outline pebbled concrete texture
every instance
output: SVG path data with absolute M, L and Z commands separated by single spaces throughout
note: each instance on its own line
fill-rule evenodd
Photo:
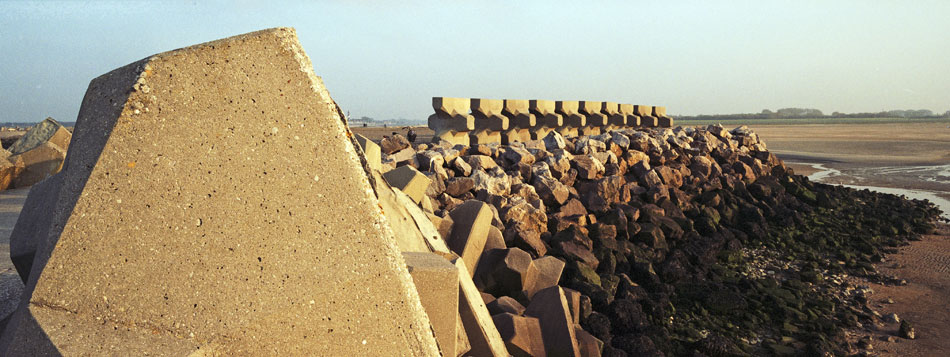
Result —
M 0 354 L 161 354 L 435 355 L 439 353 L 430 325 L 354 147 L 354 140 L 291 29 L 278 27 L 159 54 L 113 71 L 93 80 L 84 99 L 64 167 L 63 191 L 53 210 L 48 243 L 37 253 L 24 297 L 0 341 Z

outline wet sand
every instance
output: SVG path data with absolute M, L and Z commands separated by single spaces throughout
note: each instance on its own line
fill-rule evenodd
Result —
M 899 249 L 899 253 L 888 256 L 886 262 L 877 265 L 881 272 L 907 281 L 907 286 L 885 285 L 873 283 L 868 284 L 873 290 L 870 306 L 884 316 L 894 313 L 914 326 L 917 340 L 900 339 L 898 332 L 899 324 L 891 323 L 875 327 L 871 333 L 860 333 L 855 337 L 872 336 L 874 351 L 886 356 L 944 356 L 950 353 L 950 289 L 950 225 L 942 225 L 938 234 L 925 236 L 920 240 Z M 888 304 L 888 298 L 894 302 Z

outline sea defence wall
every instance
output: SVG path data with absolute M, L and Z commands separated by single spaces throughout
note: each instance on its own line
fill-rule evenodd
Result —
M 452 144 L 471 145 L 495 143 L 506 144 L 544 138 L 550 131 L 555 131 L 565 137 L 596 135 L 614 130 L 642 127 L 651 128 L 673 128 L 673 118 L 666 114 L 666 107 L 594 101 L 568 101 L 462 98 L 433 97 L 432 102 L 435 113 L 428 118 L 428 127 L 435 131 L 434 141 L 444 140 Z

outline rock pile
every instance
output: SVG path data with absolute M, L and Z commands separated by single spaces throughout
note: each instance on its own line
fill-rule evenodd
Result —
M 835 350 L 834 336 L 815 320 L 840 321 L 834 310 L 855 302 L 851 299 L 832 301 L 820 293 L 814 298 L 801 295 L 820 288 L 820 277 L 860 267 L 865 274 L 873 274 L 870 263 L 883 246 L 897 244 L 901 237 L 931 230 L 935 207 L 896 198 L 811 183 L 787 168 L 747 126 L 729 130 L 717 124 L 704 127 L 650 128 L 623 128 L 593 135 L 566 138 L 554 130 L 539 140 L 500 145 L 453 145 L 446 141 L 402 147 L 382 157 L 382 171 L 415 169 L 429 184 L 420 203 L 435 221 L 466 221 L 464 234 L 470 234 L 471 220 L 490 222 L 484 242 L 462 246 L 457 225 L 446 229 L 450 249 L 475 265 L 473 279 L 510 353 L 518 355 L 564 352 L 575 355 L 646 355 L 662 353 L 778 353 L 789 349 Z M 880 239 L 879 231 L 819 238 L 803 228 L 815 221 L 857 214 L 846 200 L 858 196 L 880 214 L 882 210 L 906 210 L 887 226 L 898 226 L 889 239 Z M 751 271 L 755 262 L 774 262 L 764 268 L 794 275 L 788 278 Z M 844 255 L 845 264 L 818 264 L 829 256 Z M 748 319 L 742 332 L 731 331 L 742 319 Z M 773 254 L 792 248 L 771 260 L 756 255 Z M 752 289 L 734 286 L 753 283 Z M 476 215 L 470 207 L 481 206 Z

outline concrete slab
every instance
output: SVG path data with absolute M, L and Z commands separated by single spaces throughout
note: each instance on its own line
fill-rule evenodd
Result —
M 602 113 L 603 102 L 597 101 L 580 101 L 579 104 L 578 111 L 582 114 L 586 116 L 586 122 L 585 126 L 581 128 L 582 132 L 580 135 L 598 135 L 605 129 L 608 124 L 608 116 Z
M 550 353 L 546 353 L 542 337 L 539 319 L 532 317 L 525 317 L 510 313 L 502 313 L 492 316 L 493 320 L 498 329 L 507 348 L 511 355 L 517 357 L 542 356 L 548 355 L 553 356 L 559 355 L 556 351 L 550 351 Z
M 59 146 L 50 141 L 46 141 L 31 149 L 25 152 L 11 156 L 9 160 L 22 160 L 24 165 L 24 170 L 17 175 L 13 181 L 14 187 L 25 187 L 30 186 L 60 171 L 62 167 L 66 154 L 66 149 Z
M 538 291 L 552 287 L 557 285 L 561 275 L 565 266 L 564 262 L 557 258 L 552 256 L 546 256 L 534 260 L 532 263 L 537 269 L 538 273 L 533 282 L 526 284 L 526 288 L 524 295 L 530 300 Z
M 466 262 L 460 258 L 456 258 L 452 262 L 459 270 L 460 279 L 459 310 L 463 324 L 471 346 L 471 355 L 478 356 L 495 356 L 500 357 L 509 355 L 504 343 L 486 307 L 481 295 L 470 278 L 471 276 L 466 267 Z
M 386 181 L 392 186 L 399 189 L 413 199 L 417 204 L 421 202 L 422 198 L 426 196 L 425 194 L 426 190 L 431 183 L 431 180 L 413 167 L 407 165 L 398 167 L 383 174 Z
M 24 136 L 19 139 L 12 145 L 9 148 L 10 153 L 14 155 L 20 154 L 31 150 L 41 145 L 46 142 L 50 142 L 64 150 L 68 149 L 69 144 L 71 137 L 71 133 L 63 126 L 53 118 L 49 117 L 30 128 Z
M 358 134 L 354 134 L 357 142 L 362 150 L 364 158 L 371 170 L 380 171 L 382 170 L 381 163 L 381 149 L 379 145 L 362 135 Z
M 356 151 L 355 143 L 340 116 L 340 111 L 313 70 L 292 29 L 278 27 L 155 55 L 113 71 L 92 81 L 83 102 L 64 168 L 63 191 L 53 211 L 52 243 L 36 256 L 25 297 L 0 340 L 0 354 L 124 355 L 154 353 L 185 355 L 193 353 L 231 355 L 439 355 L 438 348 L 419 298 Z
M 450 237 L 447 241 L 449 248 L 456 253 L 465 261 L 468 272 L 473 274 L 484 248 L 491 225 L 493 214 L 488 205 L 478 200 L 468 200 L 459 205 L 448 214 L 454 222 Z
M 420 252 L 402 252 L 403 256 L 422 304 L 432 324 L 435 336 L 443 355 L 450 355 L 456 353 L 457 338 L 456 334 L 460 332 L 464 334 L 464 330 L 456 331 L 459 321 L 458 301 L 459 289 L 459 276 L 458 269 L 442 256 L 434 253 Z
M 580 352 L 577 346 L 573 323 L 566 298 L 562 288 L 555 286 L 536 292 L 524 315 L 538 318 L 541 326 L 545 349 L 549 354 L 554 353 L 564 356 L 579 356 Z

